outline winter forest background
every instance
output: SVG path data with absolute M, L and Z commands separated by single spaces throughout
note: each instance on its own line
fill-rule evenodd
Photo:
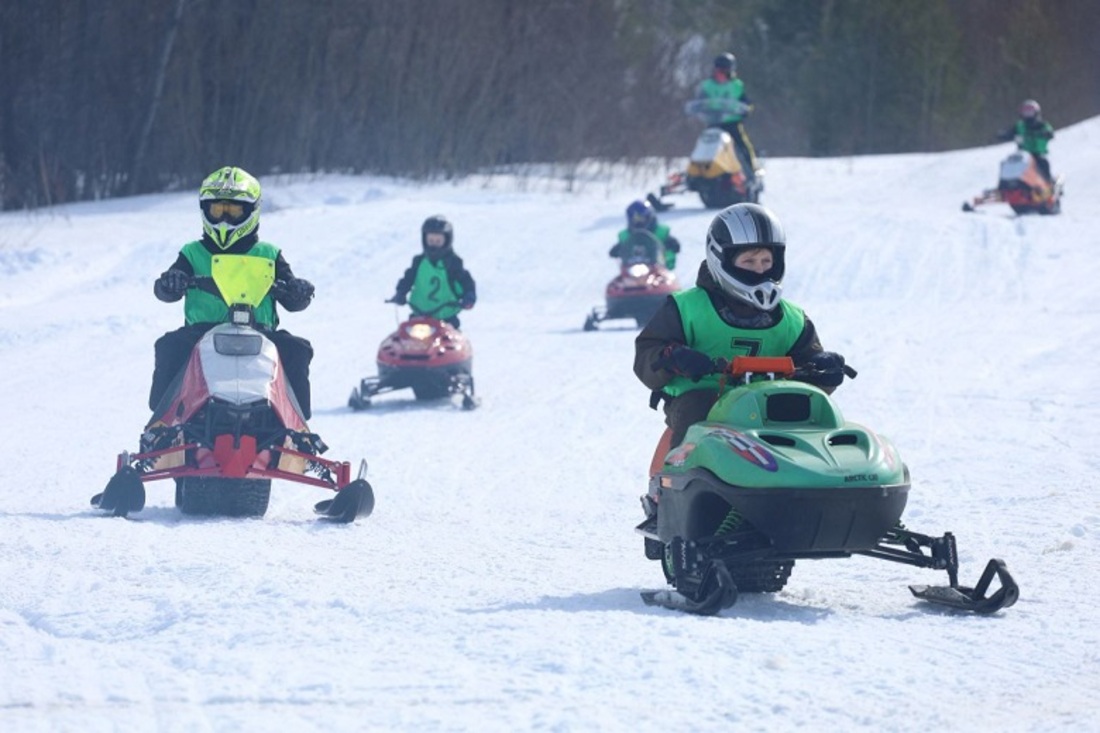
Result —
M 0 207 L 8 209 L 192 187 L 212 169 L 231 162 L 257 174 L 329 171 L 423 177 L 460 176 L 492 166 L 684 155 L 699 126 L 680 111 L 717 52 L 732 50 L 757 109 L 748 126 L 758 149 L 771 156 L 823 156 L 944 150 L 983 144 L 1012 121 L 1021 98 L 1039 98 L 1047 118 L 1058 128 L 1100 113 L 1099 2 L 1083 0 L 537 0 L 4 0 L 0 9 Z

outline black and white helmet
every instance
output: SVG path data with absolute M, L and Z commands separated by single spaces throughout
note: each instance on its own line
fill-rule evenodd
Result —
M 784 273 L 785 237 L 782 225 L 773 213 L 758 204 L 743 203 L 733 205 L 720 212 L 713 220 L 708 230 L 706 246 L 706 262 L 710 273 L 725 293 L 760 310 L 772 311 L 780 301 Z M 742 252 L 756 248 L 767 248 L 772 252 L 773 266 L 763 274 L 735 266 L 734 261 Z

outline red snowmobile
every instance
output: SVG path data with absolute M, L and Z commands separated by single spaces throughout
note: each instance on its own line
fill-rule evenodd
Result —
M 997 187 L 985 190 L 982 194 L 963 204 L 962 209 L 966 212 L 975 211 L 976 207 L 985 204 L 999 202 L 1007 203 L 1016 214 L 1036 213 L 1041 214 L 1060 214 L 1060 205 L 1063 188 L 1062 177 L 1057 177 L 1052 184 L 1040 173 L 1033 156 L 1023 151 L 1015 151 L 1001 162 L 999 180 Z
M 382 341 L 377 352 L 378 375 L 362 379 L 359 386 L 353 389 L 347 405 L 356 411 L 370 408 L 372 397 L 378 394 L 411 387 L 417 401 L 438 400 L 454 395 L 460 395 L 462 409 L 474 409 L 480 403 L 474 394 L 474 381 L 472 375 L 472 345 L 465 335 L 451 324 L 432 316 L 441 310 L 457 303 L 445 303 L 428 313 L 415 313 Z
M 213 326 L 196 345 L 188 361 L 165 394 L 141 436 L 139 452 L 119 454 L 116 471 L 103 492 L 92 497 L 91 504 L 117 517 L 141 510 L 145 504 L 145 482 L 175 478 L 175 503 L 184 514 L 261 517 L 267 511 L 273 478 L 332 490 L 336 496 L 317 503 L 314 510 L 324 519 L 344 524 L 373 512 L 374 491 L 364 477 L 367 465 L 361 461 L 358 476 L 352 480 L 350 463 L 320 458 L 327 448 L 319 436 L 310 431 L 285 376 L 274 344 L 255 326 L 254 310 L 274 286 L 274 263 L 264 258 L 235 255 L 214 256 L 211 277 L 194 277 L 189 285 L 222 297 L 230 307 L 228 322 Z
M 681 289 L 676 274 L 664 267 L 660 243 L 655 236 L 645 230 L 633 231 L 620 252 L 620 273 L 606 286 L 606 305 L 602 307 L 596 306 L 588 315 L 584 324 L 584 331 L 595 331 L 600 322 L 611 319 L 633 319 L 639 327 L 643 327 L 652 317 L 668 295 Z

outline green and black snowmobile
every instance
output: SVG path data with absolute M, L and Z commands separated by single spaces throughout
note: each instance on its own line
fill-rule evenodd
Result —
M 636 529 L 644 536 L 646 557 L 659 562 L 672 589 L 642 592 L 645 603 L 700 614 L 712 614 L 734 605 L 740 592 L 777 592 L 784 587 L 796 560 L 866 556 L 948 572 L 948 586 L 910 586 L 913 595 L 927 602 L 978 613 L 991 613 L 1015 603 L 1019 589 L 1001 559 L 990 560 L 976 587 L 958 585 L 958 557 L 953 534 L 934 537 L 907 530 L 900 521 L 910 490 L 910 472 L 891 442 L 858 424 L 847 422 L 827 393 L 803 380 L 814 376 L 795 370 L 789 358 L 738 357 L 722 368 L 726 379 L 738 381 L 719 398 L 705 421 L 692 426 L 680 446 L 668 451 L 668 432 L 655 456 L 649 490 L 642 500 L 646 518 Z M 994 578 L 1001 587 L 989 593 Z M 845 366 L 847 377 L 856 372 Z

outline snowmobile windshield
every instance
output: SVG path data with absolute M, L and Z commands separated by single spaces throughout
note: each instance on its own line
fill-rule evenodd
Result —
M 271 288 L 275 278 L 275 261 L 267 258 L 244 255 L 215 255 L 212 259 L 211 272 L 214 280 L 223 298 L 228 305 L 243 304 L 256 308 L 261 303 Z
M 627 266 L 638 263 L 652 264 L 656 261 L 661 245 L 654 235 L 644 230 L 631 230 L 628 238 L 620 247 L 620 255 L 622 260 Z

